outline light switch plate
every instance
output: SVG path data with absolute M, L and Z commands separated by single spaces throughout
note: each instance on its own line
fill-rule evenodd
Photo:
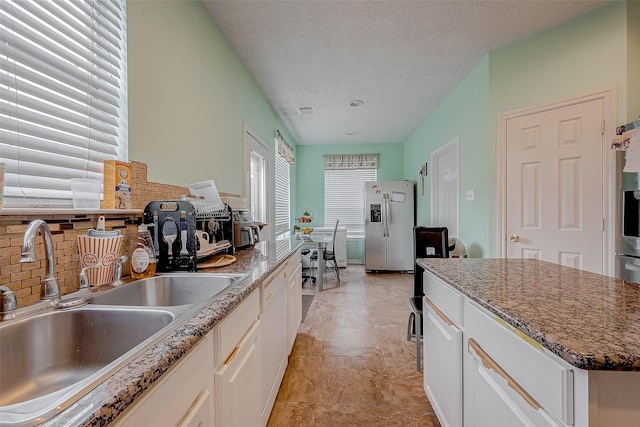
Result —
M 466 193 L 466 201 L 473 201 L 475 198 L 474 190 L 468 190 Z

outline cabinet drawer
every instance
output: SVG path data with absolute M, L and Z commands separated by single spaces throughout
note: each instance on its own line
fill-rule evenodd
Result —
M 426 271 L 424 274 L 424 293 L 429 299 L 444 315 L 458 326 L 464 326 L 463 321 L 463 308 L 464 300 L 463 295 L 442 282 L 438 279 Z
M 468 302 L 465 307 L 465 319 L 467 327 L 468 338 L 473 338 L 492 359 L 498 364 L 546 411 L 550 412 L 563 422 L 569 425 L 573 424 L 573 370 L 566 366 L 560 360 L 556 361 L 554 355 L 520 331 L 472 302 Z
M 285 279 L 289 280 L 295 273 L 296 269 L 300 264 L 301 266 L 301 253 L 299 249 L 288 261 L 287 266 L 285 269 Z
M 226 318 L 221 322 L 220 326 L 216 329 L 216 341 L 215 366 L 221 365 L 231 353 L 242 338 L 252 325 L 258 318 L 260 311 L 260 300 L 258 288 L 248 297 Z

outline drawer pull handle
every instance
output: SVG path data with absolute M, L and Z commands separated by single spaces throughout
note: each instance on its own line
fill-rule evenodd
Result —
M 505 379 L 510 388 L 511 388 L 516 392 L 536 411 L 540 410 L 543 407 L 521 386 L 496 362 L 486 353 L 474 339 L 470 338 L 468 340 L 468 353 L 473 356 L 472 350 L 478 358 L 480 362 L 484 367 L 493 371 Z
M 185 415 L 180 421 L 177 426 L 178 427 L 188 426 L 196 415 L 198 410 L 205 404 L 206 404 L 206 400 L 209 396 L 209 390 L 202 390 L 199 394 L 196 399 L 192 404 Z M 196 427 L 202 426 L 202 421 L 200 421 Z
M 636 271 L 636 272 L 640 271 L 640 266 L 634 265 L 635 264 L 625 263 L 625 269 L 632 271 Z
M 424 301 L 432 308 L 438 317 L 440 317 L 446 324 L 455 329 L 458 329 L 457 325 L 453 322 L 427 297 L 424 297 Z
M 234 358 L 235 358 L 241 347 L 242 346 L 236 346 L 232 352 L 225 361 L 224 364 L 225 365 L 230 365 Z

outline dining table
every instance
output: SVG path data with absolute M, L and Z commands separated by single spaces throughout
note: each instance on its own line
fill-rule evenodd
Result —
M 324 283 L 324 252 L 328 243 L 332 240 L 327 238 L 327 237 L 323 235 L 302 234 L 298 234 L 298 237 L 304 241 L 302 248 L 305 249 L 316 250 L 317 252 L 318 271 L 316 279 L 316 288 L 318 292 L 322 292 Z

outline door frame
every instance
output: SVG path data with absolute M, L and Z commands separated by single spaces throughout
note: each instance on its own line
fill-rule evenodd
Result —
M 456 137 L 438 148 L 432 152 L 430 158 L 432 166 L 432 173 L 430 203 L 431 207 L 430 218 L 430 223 L 434 226 L 442 226 L 442 224 L 438 224 L 434 222 L 437 216 L 439 206 L 438 201 L 438 197 L 440 193 L 440 186 L 438 162 L 437 159 L 445 153 L 455 149 L 457 167 L 456 171 L 457 175 L 457 183 L 456 212 L 456 216 L 455 220 L 457 229 L 457 235 L 448 234 L 453 237 L 460 237 L 460 150 L 459 137 Z
M 248 138 L 253 138 L 261 146 L 266 150 L 267 155 L 265 158 L 265 206 L 268 225 L 263 228 L 264 235 L 270 236 L 271 229 L 270 225 L 273 221 L 272 208 L 272 166 L 274 152 L 246 122 L 243 122 L 243 186 L 244 198 L 247 198 L 251 207 L 251 180 L 250 176 L 251 148 L 251 143 Z
M 496 240 L 499 258 L 507 258 L 507 219 L 506 192 L 507 122 L 511 119 L 601 99 L 603 107 L 603 141 L 601 149 L 602 167 L 602 180 L 603 184 L 602 199 L 603 233 L 602 250 L 605 255 L 603 262 L 603 275 L 613 276 L 615 272 L 615 223 L 616 219 L 615 154 L 608 143 L 615 135 L 615 129 L 617 125 L 617 97 L 615 88 L 609 88 L 578 97 L 557 101 L 551 103 L 522 108 L 497 114 L 497 225 Z

